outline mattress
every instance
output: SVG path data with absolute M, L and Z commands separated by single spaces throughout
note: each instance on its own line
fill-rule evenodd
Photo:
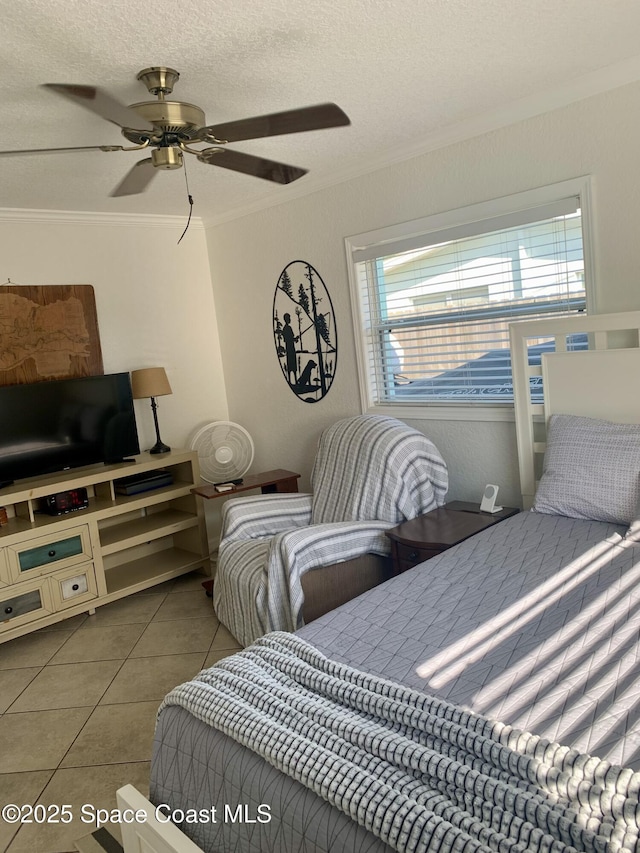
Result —
M 505 521 L 363 595 L 301 629 L 300 634 L 328 656 L 441 697 L 476 712 L 634 769 L 640 768 L 640 546 L 622 539 L 625 529 L 614 525 L 526 512 Z M 386 853 L 387 847 L 355 823 L 258 757 L 176 706 L 160 713 L 152 763 L 151 800 L 182 809 L 207 809 L 213 804 L 235 819 L 181 826 L 203 850 L 215 853 L 297 851 L 313 853 Z M 259 822 L 259 806 L 269 805 L 271 822 Z

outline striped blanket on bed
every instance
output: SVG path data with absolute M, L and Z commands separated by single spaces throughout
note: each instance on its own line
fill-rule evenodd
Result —
M 484 718 L 427 695 L 330 660 L 300 637 L 278 632 L 267 635 L 242 652 L 228 658 L 169 693 L 161 706 L 178 705 L 263 757 L 270 764 L 301 782 L 395 849 L 406 853 L 501 852 L 569 853 L 588 850 L 597 853 L 636 853 L 638 846 L 640 775 Z

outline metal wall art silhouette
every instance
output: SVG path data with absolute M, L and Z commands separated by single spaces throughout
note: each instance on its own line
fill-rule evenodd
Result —
M 322 278 L 311 264 L 298 260 L 288 264 L 279 276 L 274 296 L 273 311 L 273 328 L 276 351 L 284 377 L 292 391 L 304 402 L 315 403 L 326 395 L 334 379 L 337 359 L 337 333 L 332 302 Z

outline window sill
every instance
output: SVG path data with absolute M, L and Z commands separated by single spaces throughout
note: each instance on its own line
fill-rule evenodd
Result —
M 492 422 L 515 422 L 514 403 L 496 404 L 461 405 L 406 403 L 401 404 L 389 403 L 369 406 L 365 411 L 369 414 L 385 415 L 401 419 L 418 420 L 475 421 Z

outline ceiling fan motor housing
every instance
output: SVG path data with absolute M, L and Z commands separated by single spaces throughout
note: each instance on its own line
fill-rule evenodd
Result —
M 175 134 L 186 141 L 197 137 L 199 129 L 205 124 L 205 114 L 199 107 L 183 102 L 159 100 L 139 103 L 131 105 L 132 109 L 158 130 L 160 134 Z M 144 138 L 148 138 L 149 133 L 129 128 L 123 128 L 122 133 L 128 139 L 138 145 Z

